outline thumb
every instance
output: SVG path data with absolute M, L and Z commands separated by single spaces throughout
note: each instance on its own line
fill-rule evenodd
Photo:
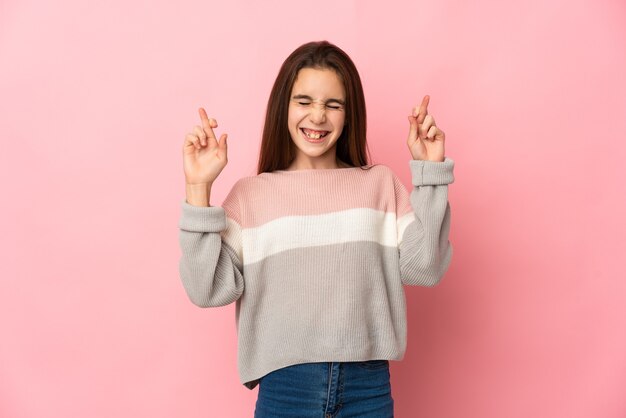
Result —
M 225 133 L 221 135 L 219 143 L 219 147 L 223 149 L 226 149 L 227 147 L 227 133 L 226 135 Z

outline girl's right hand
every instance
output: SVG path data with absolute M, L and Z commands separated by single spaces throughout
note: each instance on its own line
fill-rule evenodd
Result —
M 227 152 L 226 133 L 222 134 L 218 142 L 212 129 L 218 127 L 216 119 L 209 119 L 204 108 L 199 108 L 199 112 L 202 124 L 202 126 L 195 125 L 193 132 L 186 135 L 183 149 L 184 169 L 186 183 L 191 185 L 204 184 L 212 184 L 223 169 L 227 163 Z

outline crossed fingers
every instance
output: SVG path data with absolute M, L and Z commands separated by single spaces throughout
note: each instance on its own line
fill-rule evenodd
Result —
M 432 140 L 437 133 L 438 129 L 436 126 L 433 116 L 428 114 L 428 107 L 430 96 L 426 95 L 423 99 L 419 107 L 415 107 L 413 110 L 412 116 L 416 117 L 416 121 L 418 125 L 418 134 L 420 139 L 428 139 Z

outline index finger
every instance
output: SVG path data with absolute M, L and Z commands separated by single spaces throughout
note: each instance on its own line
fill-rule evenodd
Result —
M 199 113 L 202 123 L 204 129 L 208 136 L 215 137 L 214 132 L 213 134 L 211 123 L 206 112 L 204 108 L 200 107 L 202 108 L 199 108 Z
M 423 123 L 424 120 L 428 112 L 427 108 L 429 103 L 430 98 L 429 95 L 425 95 L 419 108 L 418 117 L 417 123 Z
M 204 108 L 200 107 L 202 108 L 199 108 L 199 113 L 202 123 L 204 127 L 210 127 L 210 122 L 208 118 L 208 116 Z

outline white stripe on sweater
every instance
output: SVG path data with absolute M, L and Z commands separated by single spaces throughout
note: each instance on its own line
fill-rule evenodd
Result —
M 246 256 L 245 264 L 255 263 L 264 258 L 293 248 L 311 247 L 349 242 L 364 241 L 376 242 L 384 246 L 393 247 L 398 247 L 405 229 L 415 217 L 413 213 L 407 213 L 396 222 L 396 215 L 392 212 L 387 212 L 366 208 L 357 208 L 318 215 L 296 216 L 282 217 L 255 228 L 248 228 L 242 231 L 243 247 L 243 252 Z M 296 235 L 292 231 L 301 231 Z

